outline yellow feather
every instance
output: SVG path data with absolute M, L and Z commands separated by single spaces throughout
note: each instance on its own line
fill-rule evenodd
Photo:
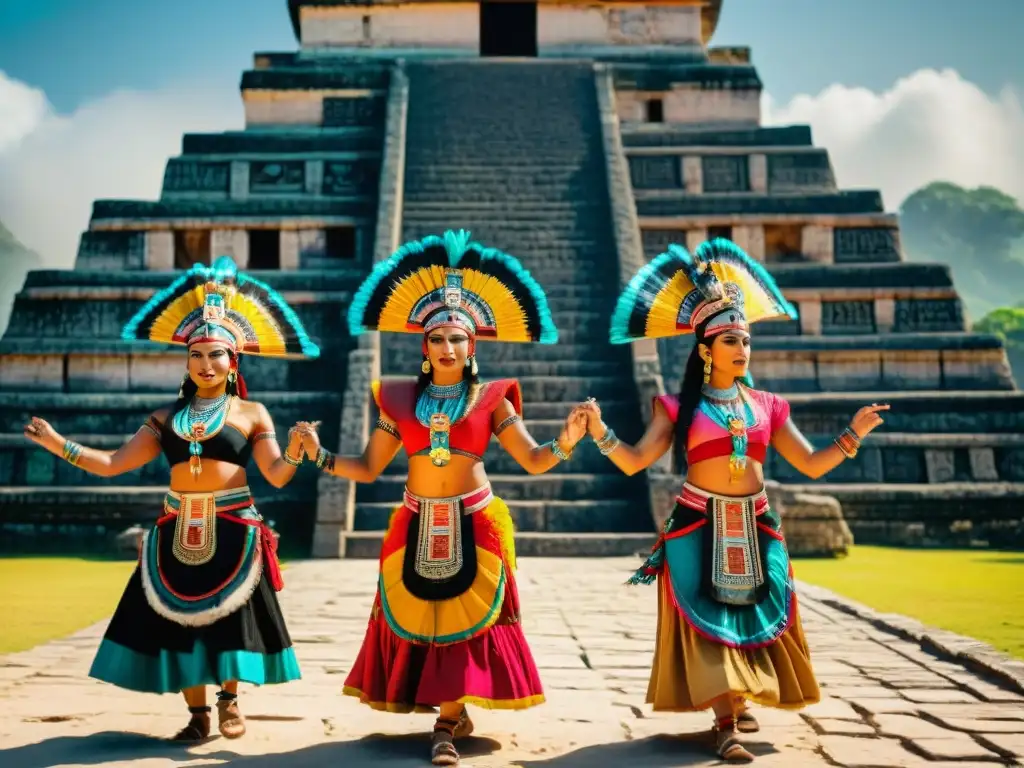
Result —
M 660 289 L 654 298 L 647 316 L 645 335 L 650 338 L 655 338 L 673 336 L 678 334 L 677 322 L 679 307 L 685 299 L 694 289 L 694 285 L 686 276 L 684 272 L 680 269 L 665 286 Z
M 783 316 L 774 298 L 759 285 L 746 270 L 736 265 L 719 262 L 712 262 L 711 268 L 722 284 L 731 282 L 737 284 L 743 292 L 744 302 L 744 313 L 749 324 L 765 319 Z

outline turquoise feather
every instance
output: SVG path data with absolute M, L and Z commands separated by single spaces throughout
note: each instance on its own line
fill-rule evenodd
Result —
M 629 343 L 635 339 L 628 335 L 629 322 L 634 308 L 644 287 L 650 278 L 657 273 L 666 265 L 676 261 L 681 261 L 685 268 L 691 266 L 693 262 L 688 252 L 682 247 L 672 244 L 667 251 L 659 255 L 639 270 L 630 281 L 618 299 L 612 317 L 610 328 L 610 343 L 615 344 Z

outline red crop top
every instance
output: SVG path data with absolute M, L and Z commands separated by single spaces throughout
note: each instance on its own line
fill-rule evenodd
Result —
M 786 400 L 771 393 L 745 388 L 745 392 L 750 396 L 756 422 L 748 431 L 747 457 L 764 464 L 768 446 L 777 430 L 786 422 L 790 414 L 790 406 Z M 687 461 L 690 466 L 707 459 L 728 456 L 732 453 L 732 437 L 720 426 L 697 408 L 687 436 Z M 661 403 L 672 422 L 677 423 L 679 404 L 677 396 L 663 395 L 654 398 L 655 404 Z
M 522 416 L 522 397 L 519 383 L 513 379 L 504 379 L 486 383 L 480 386 L 475 402 L 470 403 L 462 417 L 452 425 L 449 437 L 449 448 L 481 458 L 486 451 L 493 430 L 492 414 L 502 400 L 508 399 L 518 415 Z M 406 453 L 410 456 L 430 450 L 430 430 L 418 421 L 415 414 L 415 381 L 395 381 L 387 382 L 375 381 L 372 385 L 374 400 L 381 413 L 396 424 Z

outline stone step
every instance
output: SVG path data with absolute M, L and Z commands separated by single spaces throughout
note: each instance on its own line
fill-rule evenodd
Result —
M 150 392 L 170 396 L 179 386 L 186 367 L 186 353 L 183 347 L 121 341 L 117 338 L 93 338 L 91 334 L 84 337 L 13 337 L 7 334 L 0 343 L 0 391 L 32 389 L 36 391 L 65 392 Z M 356 345 L 354 340 L 339 327 L 334 336 L 341 344 L 321 347 L 321 357 L 313 360 L 293 360 L 248 356 L 239 365 L 248 385 L 270 392 L 328 391 L 343 388 L 349 352 Z
M 629 477 L 623 474 L 593 475 L 589 474 L 529 475 L 524 472 L 520 475 L 488 475 L 495 494 L 508 501 L 526 500 L 539 501 L 559 500 L 618 499 L 622 500 L 637 499 L 645 481 L 639 476 Z M 405 481 L 405 476 L 381 475 L 375 483 L 360 487 L 360 502 L 397 503 L 401 500 Z
M 324 218 L 329 217 L 371 219 L 377 214 L 376 192 L 356 198 L 334 199 L 297 197 L 236 200 L 219 200 L 187 199 L 154 201 L 118 199 L 98 199 L 93 204 L 90 227 L 108 221 L 138 220 L 138 222 L 186 219 L 207 219 L 217 217 L 252 219 Z
M 182 155 L 251 153 L 270 154 L 317 153 L 345 152 L 380 149 L 382 142 L 381 131 L 368 127 L 344 128 L 318 128 L 309 130 L 292 129 L 269 131 L 246 130 L 215 133 L 185 133 L 182 140 Z
M 69 552 L 103 555 L 125 554 L 117 548 L 116 536 L 133 525 L 150 526 L 162 513 L 163 500 L 167 490 L 165 477 L 162 485 L 131 486 L 113 485 L 102 487 L 68 486 L 0 487 L 0 525 L 4 527 L 6 552 L 52 552 L 65 556 Z M 256 506 L 263 517 L 279 535 L 279 555 L 291 558 L 308 557 L 317 503 L 315 483 L 305 484 L 294 481 L 283 489 L 253 487 Z
M 885 213 L 880 192 L 871 190 L 841 191 L 836 193 L 773 195 L 746 193 L 708 193 L 697 195 L 679 191 L 667 191 L 635 190 L 637 216 L 643 218 L 688 216 L 737 215 L 808 215 Z
M 517 532 L 515 536 L 517 557 L 591 557 L 638 556 L 637 568 L 657 539 L 657 533 L 553 533 Z M 375 559 L 379 557 L 384 531 L 354 531 L 341 534 L 346 558 Z M 626 572 L 623 581 L 629 576 Z
M 584 191 L 563 188 L 517 185 L 513 187 L 485 182 L 477 184 L 468 179 L 465 184 L 445 183 L 407 185 L 403 196 L 404 205 L 417 211 L 452 208 L 465 215 L 474 210 L 488 215 L 493 209 L 505 206 L 524 215 L 530 213 L 536 215 L 538 221 L 553 220 L 564 217 L 592 214 L 608 208 L 607 201 L 595 200 L 587 205 L 577 202 Z
M 765 147 L 769 146 L 808 147 L 813 145 L 810 127 L 805 125 L 743 128 L 694 128 L 683 125 L 653 124 L 632 125 L 627 123 L 621 126 L 622 143 L 626 147 L 664 146 L 671 147 L 711 146 L 720 147 Z
M 870 403 L 889 403 L 892 407 L 885 415 L 884 431 L 921 434 L 940 433 L 974 434 L 981 433 L 1024 433 L 1024 391 L 904 391 L 869 391 L 787 394 L 794 422 L 807 434 L 835 435 L 845 428 L 859 408 Z
M 841 504 L 844 518 L 859 545 L 945 546 L 984 545 L 999 547 L 1009 532 L 1018 526 L 1024 504 L 1024 483 L 989 483 L 967 482 L 887 484 L 845 484 L 817 483 L 784 484 L 787 491 L 828 495 L 836 498 Z
M 845 461 L 820 481 L 830 484 L 857 484 L 870 483 L 893 484 L 916 484 L 952 482 L 1024 482 L 1024 433 L 983 434 L 979 433 L 915 433 L 889 432 L 887 422 L 880 430 L 873 433 L 864 442 L 855 461 Z M 805 478 L 775 453 L 771 452 L 765 467 L 767 475 L 783 483 L 808 482 Z M 811 443 L 817 446 L 829 445 L 835 434 L 807 434 Z M 797 414 L 794 419 L 799 426 L 802 417 Z
M 156 292 L 165 288 L 181 275 L 181 271 L 141 271 L 77 270 L 33 270 L 27 276 L 23 291 L 33 290 L 32 296 L 38 298 L 49 295 L 53 298 L 66 298 L 67 294 L 48 294 L 40 289 L 74 288 L 90 299 L 106 295 L 111 298 L 136 298 L 142 303 Z M 354 265 L 344 270 L 296 270 L 292 271 L 264 270 L 246 271 L 246 274 L 267 284 L 284 295 L 289 304 L 301 303 L 293 293 L 315 294 L 307 300 L 320 301 L 323 293 L 342 292 L 347 295 L 358 285 L 368 272 L 367 267 Z M 149 293 L 124 293 L 128 290 L 148 289 Z M 84 289 L 95 289 L 92 294 Z
M 33 443 L 19 433 L 0 433 L 0 486 L 23 487 L 72 486 L 100 489 L 111 486 L 166 486 L 171 469 L 163 455 L 135 470 L 110 478 L 93 475 L 76 468 Z M 96 449 L 114 451 L 132 438 L 132 434 L 67 433 L 64 437 Z M 300 468 L 288 487 L 308 499 L 315 499 L 318 472 L 311 463 Z M 265 497 L 276 491 L 252 463 L 248 468 L 248 483 L 256 496 Z M 332 445 L 337 442 L 338 427 L 323 425 L 324 441 Z M 286 441 L 287 425 L 277 425 L 280 429 L 279 444 Z
M 53 289 L 29 289 L 21 292 L 15 299 L 6 333 L 9 337 L 51 337 L 108 340 L 119 340 L 123 327 L 155 292 L 149 289 L 103 288 L 97 287 L 79 288 L 67 286 Z M 299 301 L 289 302 L 310 336 L 319 345 L 336 346 L 339 334 L 344 332 L 343 315 L 351 301 L 354 285 L 350 290 L 302 296 Z
M 173 404 L 176 393 L 175 383 L 169 382 L 168 392 L 159 394 L 121 393 L 75 393 L 30 391 L 0 392 L 0 432 L 20 432 L 31 417 L 36 416 L 46 419 L 61 433 L 76 434 L 133 434 L 153 411 Z M 321 420 L 325 439 L 329 430 L 336 430 L 340 420 L 341 394 L 331 392 L 268 392 L 257 390 L 250 393 L 250 399 L 264 404 L 274 420 L 276 429 L 283 433 L 298 420 Z
M 645 503 L 643 514 L 636 515 L 636 506 L 629 500 L 606 501 L 594 500 L 589 501 L 512 501 L 508 505 L 517 532 L 599 533 L 604 532 L 630 533 L 637 532 L 648 533 L 653 525 Z M 356 504 L 355 531 L 384 531 L 395 506 L 389 503 Z
M 405 182 L 407 189 L 410 182 L 462 180 L 488 180 L 504 182 L 520 181 L 524 183 L 549 185 L 561 189 L 567 184 L 579 183 L 583 180 L 603 180 L 605 177 L 600 169 L 595 169 L 589 174 L 576 162 L 568 162 L 561 164 L 547 164 L 534 161 L 528 154 L 520 158 L 494 156 L 490 162 L 450 164 L 442 166 L 426 163 L 422 164 L 407 162 L 405 166 Z M 495 178 L 495 168 L 500 170 L 500 176 Z

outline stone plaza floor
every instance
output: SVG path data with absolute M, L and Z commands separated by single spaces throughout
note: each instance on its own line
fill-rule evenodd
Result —
M 282 602 L 305 676 L 297 683 L 260 689 L 243 686 L 240 702 L 250 732 L 239 741 L 214 738 L 189 748 L 162 740 L 186 723 L 187 714 L 180 696 L 136 694 L 88 679 L 86 674 L 103 629 L 102 623 L 63 640 L 0 658 L 0 768 L 48 768 L 52 766 L 128 766 L 148 768 L 229 764 L 241 768 L 368 766 L 399 768 L 428 765 L 430 715 L 377 714 L 339 691 L 358 650 L 375 586 L 375 561 L 306 561 L 287 568 Z M 710 713 L 654 715 L 644 701 L 656 625 L 656 588 L 622 586 L 637 559 L 523 559 L 518 566 L 524 625 L 546 687 L 548 703 L 522 713 L 472 710 L 477 734 L 460 743 L 464 768 L 605 768 L 669 768 L 720 764 L 711 752 Z M 958 766 L 1024 765 L 1024 698 L 810 596 L 800 603 L 824 699 L 801 713 L 757 709 L 762 732 L 744 738 L 760 766 Z

